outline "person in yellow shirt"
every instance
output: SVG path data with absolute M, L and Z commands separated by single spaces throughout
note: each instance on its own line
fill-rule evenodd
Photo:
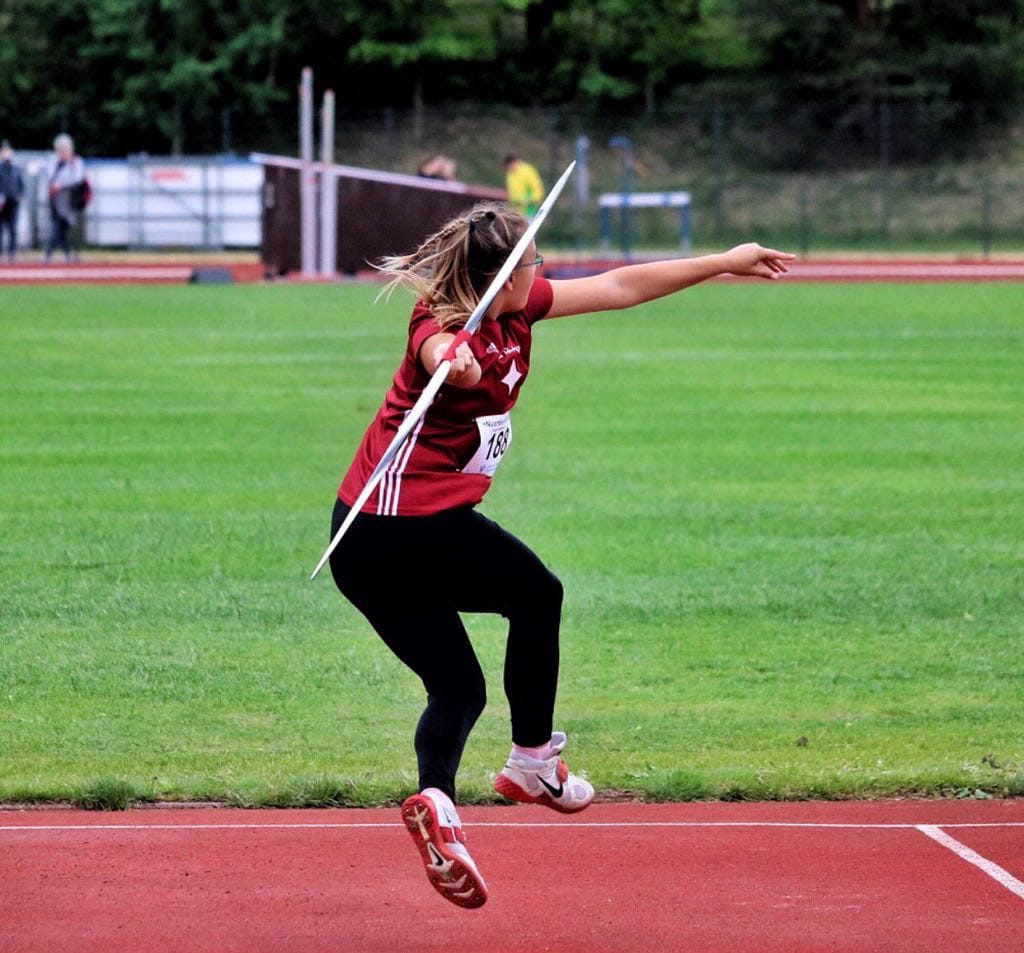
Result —
M 536 168 L 512 153 L 505 157 L 506 184 L 509 204 L 528 218 L 533 218 L 546 194 L 542 180 Z

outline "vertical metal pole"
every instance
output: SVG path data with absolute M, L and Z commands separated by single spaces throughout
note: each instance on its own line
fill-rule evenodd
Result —
M 302 69 L 300 91 L 300 160 L 301 270 L 303 276 L 310 277 L 316 275 L 316 174 L 313 164 L 313 76 L 311 67 Z
M 630 261 L 632 257 L 633 237 L 633 219 L 631 207 L 633 186 L 634 154 L 631 141 L 624 153 L 623 185 L 622 189 L 625 201 L 622 210 L 622 237 L 625 260 Z
M 620 207 L 621 242 L 622 250 L 625 260 L 631 260 L 632 233 L 631 220 L 631 200 L 634 158 L 633 144 L 628 136 L 614 136 L 609 141 L 609 146 L 614 149 L 620 150 L 622 154 L 623 167 L 621 189 L 622 203 Z
M 608 250 L 610 247 L 611 223 L 611 211 L 609 207 L 605 206 L 601 206 L 600 211 L 600 246 L 602 250 Z
M 135 248 L 139 249 L 145 247 L 146 175 L 145 159 L 143 155 L 134 157 L 136 189 L 135 194 L 136 235 Z
M 799 215 L 799 230 L 801 251 L 802 257 L 807 257 L 810 249 L 810 229 L 808 184 L 806 176 L 801 176 L 798 195 Z
M 992 188 L 991 181 L 986 175 L 982 187 L 982 215 L 981 222 L 982 254 L 984 259 L 988 260 L 991 254 L 992 246 Z
M 717 102 L 713 105 L 712 118 L 712 160 L 715 171 L 714 175 L 712 200 L 714 213 L 716 239 L 721 239 L 725 229 L 725 220 L 726 156 L 724 126 L 724 114 L 722 105 Z
M 574 193 L 575 227 L 575 241 L 577 257 L 581 256 L 583 241 L 583 226 L 584 214 L 589 202 L 589 171 L 588 160 L 589 140 L 587 136 L 581 135 L 576 138 L 575 152 L 576 158 L 575 189 Z
M 321 158 L 324 168 L 321 174 L 320 205 L 320 273 L 322 277 L 333 277 L 336 273 L 337 177 L 328 170 L 334 163 L 335 99 L 333 90 L 326 90 L 324 96 L 321 118 Z
M 202 236 L 203 246 L 204 250 L 209 250 L 212 244 L 211 227 L 210 195 L 209 172 L 209 165 L 203 160 L 200 167 L 202 174 Z
M 228 187 L 225 180 L 226 170 L 225 162 L 221 159 L 216 161 L 214 168 L 215 176 L 214 200 L 215 206 L 213 214 L 214 215 L 212 239 L 216 250 L 223 250 L 225 242 L 225 234 L 227 226 L 227 214 L 228 202 L 227 195 Z
M 888 238 L 890 225 L 889 167 L 890 163 L 891 131 L 891 108 L 888 99 L 882 99 L 879 104 L 878 119 L 878 175 L 880 227 L 883 238 Z

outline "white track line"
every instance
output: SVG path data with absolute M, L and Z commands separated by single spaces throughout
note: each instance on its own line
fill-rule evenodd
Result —
M 1024 899 L 1024 883 L 1019 880 L 1003 868 L 979 854 L 959 841 L 947 834 L 937 826 L 929 825 L 917 825 L 918 830 L 941 845 L 947 848 L 964 860 L 977 867 L 1020 898 Z
M 890 829 L 898 830 L 913 829 L 924 832 L 939 831 L 940 826 L 909 823 L 842 823 L 808 822 L 731 821 L 683 822 L 589 822 L 581 821 L 525 822 L 465 822 L 464 827 L 485 828 L 697 828 L 790 828 L 867 830 Z M 125 830 L 132 831 L 165 830 L 280 830 L 367 829 L 390 830 L 405 827 L 399 822 L 330 822 L 284 823 L 264 823 L 109 824 L 49 825 L 0 825 L 0 832 Z M 942 824 L 941 828 L 1007 828 L 1024 827 L 1023 822 L 989 822 Z

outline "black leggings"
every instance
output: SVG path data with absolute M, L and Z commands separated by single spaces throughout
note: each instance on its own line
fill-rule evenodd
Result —
M 467 737 L 486 703 L 484 677 L 458 612 L 500 613 L 509 620 L 503 684 L 510 705 L 513 743 L 532 747 L 547 743 L 551 737 L 559 658 L 558 639 L 563 589 L 559 581 L 526 545 L 472 508 L 461 508 L 426 517 L 391 517 L 360 514 L 330 559 L 332 575 L 339 589 L 365 616 L 394 654 L 423 680 L 428 702 L 416 728 L 415 741 L 421 789 L 435 786 L 455 798 L 455 776 Z M 332 515 L 332 538 L 349 510 L 339 499 Z

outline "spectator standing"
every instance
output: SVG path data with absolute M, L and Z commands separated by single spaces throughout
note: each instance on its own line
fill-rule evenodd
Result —
M 529 219 L 535 215 L 546 194 L 542 179 L 534 166 L 522 160 L 516 154 L 508 154 L 505 159 L 506 184 L 508 195 L 508 201 L 511 206 Z
M 49 261 L 55 249 L 59 247 L 63 250 L 66 260 L 71 261 L 70 233 L 77 223 L 81 206 L 75 199 L 76 192 L 85 186 L 85 172 L 83 160 L 75 154 L 73 141 L 69 135 L 62 133 L 54 139 L 54 154 L 48 159 L 46 168 L 51 218 L 51 230 L 45 253 L 45 261 Z
M 13 262 L 16 256 L 17 246 L 17 226 L 19 205 L 25 191 L 24 177 L 21 170 L 13 161 L 13 151 L 8 140 L 3 140 L 0 144 L 0 255 L 4 254 L 5 238 L 6 233 L 8 240 L 6 255 L 9 262 Z

